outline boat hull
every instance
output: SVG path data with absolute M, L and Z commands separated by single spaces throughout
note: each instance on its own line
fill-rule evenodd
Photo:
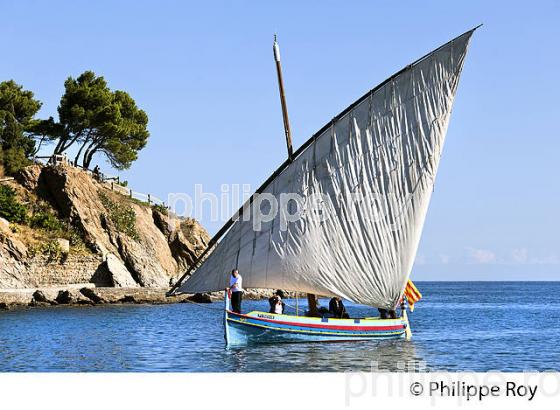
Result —
M 225 316 L 225 334 L 227 346 L 241 346 L 253 344 L 274 343 L 321 342 L 356 341 L 379 339 L 394 339 L 405 338 L 407 323 L 403 318 L 393 319 L 366 318 L 352 319 L 316 318 L 298 316 L 280 315 L 261 312 L 251 312 L 247 314 L 238 314 L 226 309 Z

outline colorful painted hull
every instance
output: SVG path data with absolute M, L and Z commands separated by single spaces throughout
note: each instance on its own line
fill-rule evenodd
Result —
M 351 341 L 396 338 L 405 338 L 407 322 L 404 318 L 392 319 L 367 318 L 351 319 L 316 318 L 310 317 L 273 314 L 255 311 L 245 314 L 238 314 L 226 309 L 225 314 L 225 338 L 228 346 L 239 346 L 260 343 L 326 342 L 335 341 Z

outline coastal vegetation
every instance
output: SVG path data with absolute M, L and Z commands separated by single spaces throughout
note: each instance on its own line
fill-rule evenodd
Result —
M 113 168 L 121 170 L 129 168 L 138 157 L 138 152 L 145 147 L 149 136 L 147 128 L 148 118 L 146 112 L 139 108 L 133 98 L 126 91 L 110 89 L 105 79 L 91 71 L 86 71 L 76 78 L 68 77 L 64 84 L 65 90 L 58 107 L 58 118 L 38 119 L 36 115 L 43 104 L 35 98 L 33 92 L 25 89 L 13 80 L 0 82 L 0 173 L 13 174 L 29 164 L 34 155 L 47 145 L 54 144 L 53 155 L 69 154 L 72 148 L 73 162 L 89 169 L 96 154 L 104 157 Z
M 34 138 L 29 134 L 28 130 L 34 123 L 34 117 L 42 106 L 41 102 L 35 99 L 33 92 L 23 89 L 23 87 L 12 80 L 0 82 L 0 176 L 5 172 L 8 174 L 12 174 L 30 163 L 29 158 L 36 153 Z
M 27 213 L 28 211 L 26 206 L 18 201 L 15 190 L 8 186 L 0 185 L 0 216 L 10 222 L 17 223 L 25 223 L 27 219 Z
M 22 241 L 27 247 L 31 256 L 43 254 L 57 259 L 63 252 L 58 239 L 68 240 L 69 251 L 75 253 L 90 253 L 83 240 L 83 234 L 75 227 L 58 216 L 53 207 L 33 194 L 21 189 L 17 190 L 8 185 L 0 184 L 0 217 L 9 222 L 11 231 L 21 237 Z
M 65 255 L 63 249 L 58 241 L 50 239 L 51 240 L 44 241 L 34 246 L 29 247 L 28 254 L 33 257 L 37 255 L 42 255 L 47 256 L 49 261 L 58 261 L 62 259 Z
M 136 228 L 136 215 L 134 209 L 124 201 L 115 201 L 109 198 L 109 196 L 103 192 L 99 192 L 99 196 L 100 200 L 107 212 L 108 213 L 102 215 L 111 221 L 118 232 L 123 233 L 135 240 L 140 239 Z
M 169 210 L 164 204 L 155 204 L 151 206 L 154 211 L 157 211 L 163 215 L 168 216 Z

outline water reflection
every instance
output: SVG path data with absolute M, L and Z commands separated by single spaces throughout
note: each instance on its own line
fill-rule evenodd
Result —
M 234 371 L 266 371 L 279 372 L 294 371 L 298 372 L 319 371 L 333 371 L 337 372 L 352 371 L 408 371 L 412 372 L 426 370 L 426 363 L 413 341 L 395 340 L 381 340 L 375 341 L 341 342 L 264 345 L 255 345 L 244 347 L 229 348 L 224 350 L 225 366 Z

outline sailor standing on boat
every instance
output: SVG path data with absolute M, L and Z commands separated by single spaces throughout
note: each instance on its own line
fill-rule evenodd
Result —
M 233 269 L 231 274 L 230 281 L 231 299 L 232 311 L 236 313 L 241 313 L 241 305 L 243 292 L 242 283 L 242 276 L 239 274 L 237 269 Z

